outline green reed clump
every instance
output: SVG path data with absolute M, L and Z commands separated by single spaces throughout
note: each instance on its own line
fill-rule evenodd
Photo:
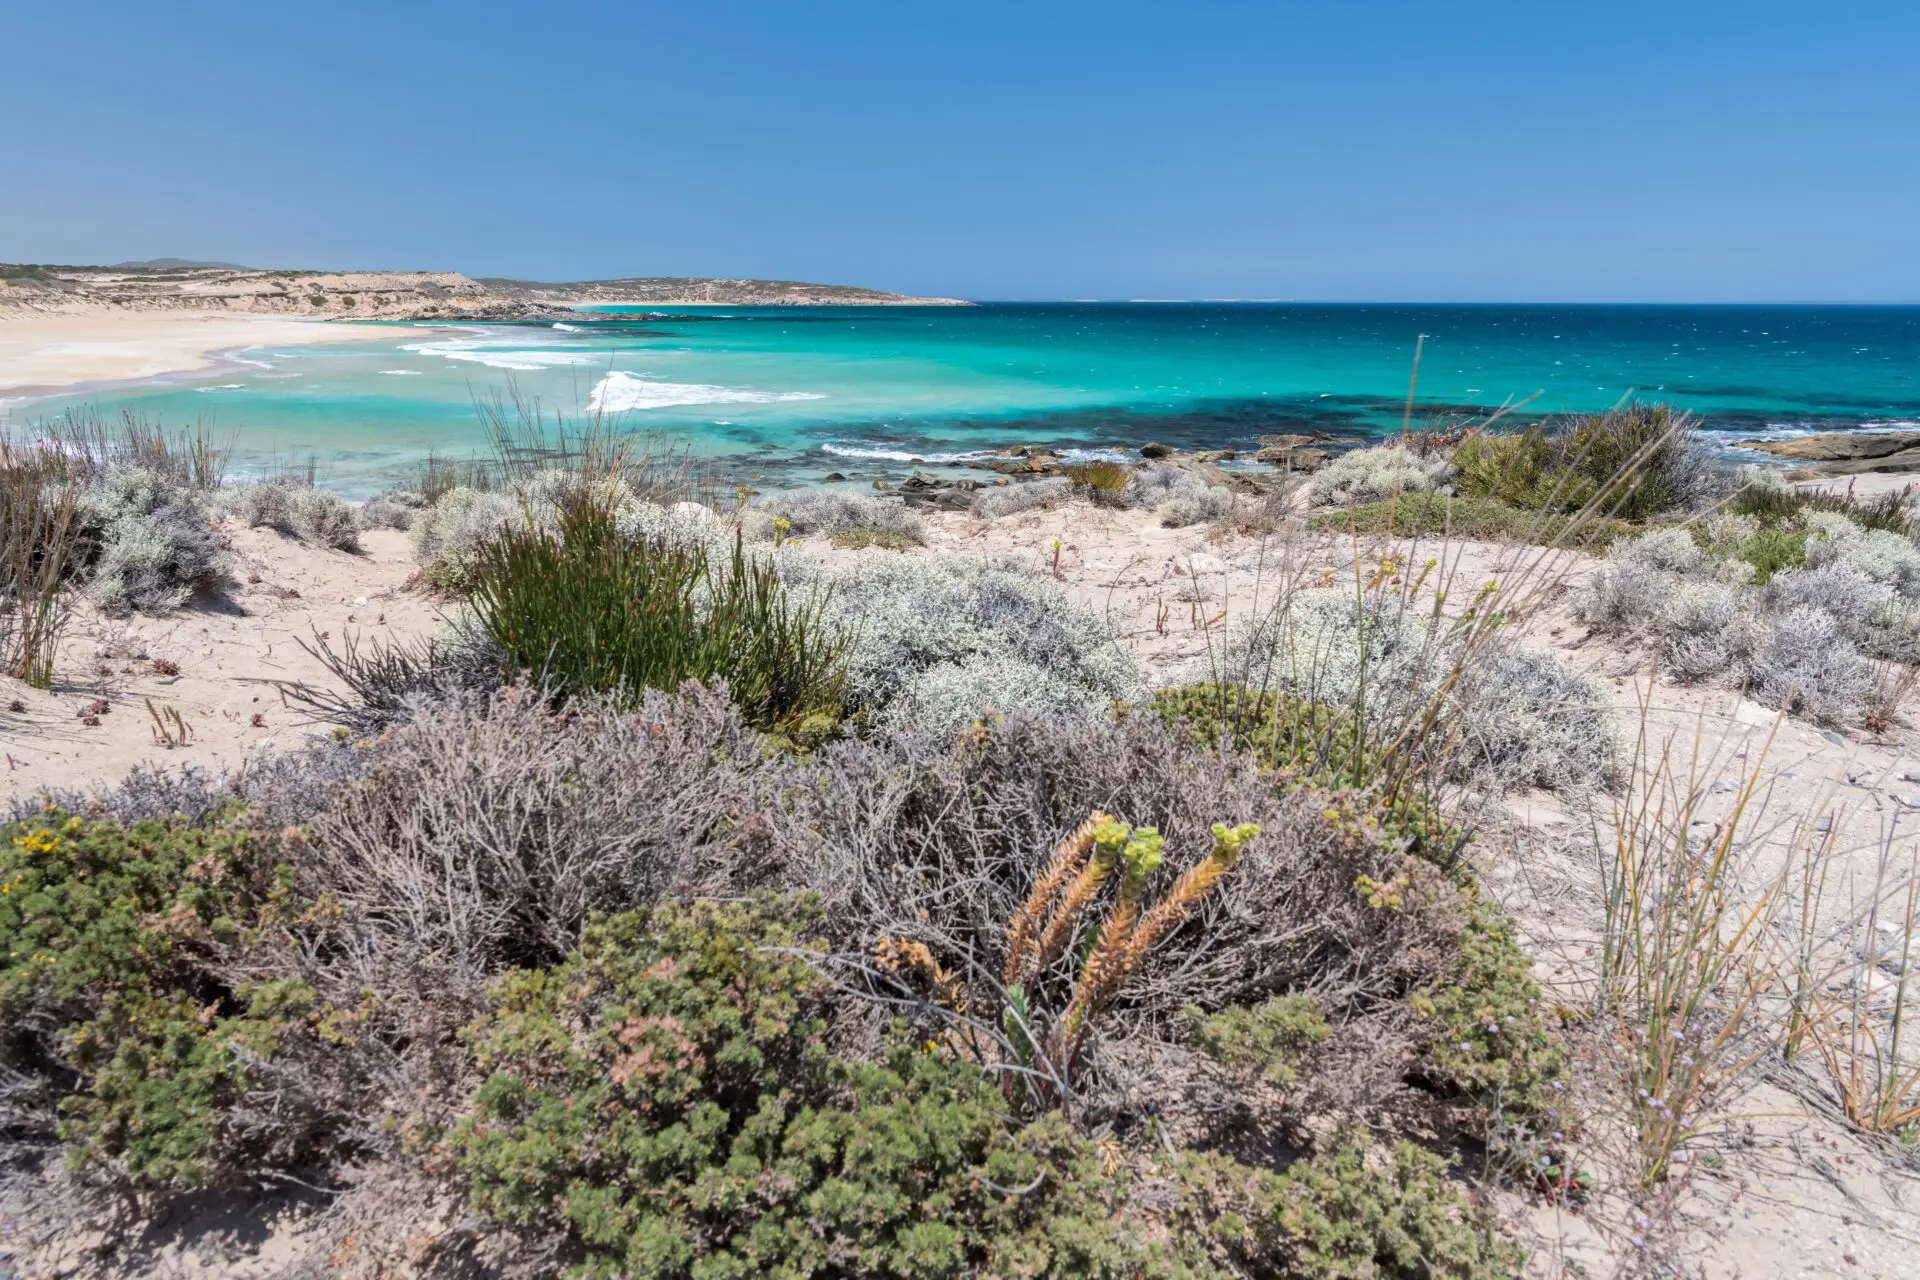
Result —
M 1096 502 L 1119 503 L 1134 473 L 1133 468 L 1120 463 L 1104 460 L 1096 460 L 1063 468 L 1064 472 L 1077 488 L 1082 489 Z
M 1913 486 L 1864 499 L 1855 497 L 1851 490 L 1841 493 L 1796 488 L 1784 483 L 1751 482 L 1743 486 L 1728 503 L 1728 510 L 1757 518 L 1768 529 L 1797 526 L 1804 511 L 1821 511 L 1841 514 L 1864 529 L 1889 531 L 1907 538 L 1920 531 L 1910 507 Z
M 1633 530 L 1625 520 L 1586 513 L 1565 514 L 1525 509 L 1493 497 L 1463 497 L 1411 492 L 1310 518 L 1309 527 L 1356 533 L 1363 536 L 1435 536 L 1571 547 L 1599 553 Z
M 1455 448 L 1449 459 L 1459 471 L 1458 492 L 1465 497 L 1488 499 L 1530 511 L 1592 512 L 1636 522 L 1685 504 L 1698 489 L 1707 465 L 1692 418 L 1668 405 L 1635 402 L 1608 413 L 1577 416 L 1550 429 L 1535 426 L 1516 433 L 1472 433 Z
M 562 695 L 678 688 L 684 681 L 723 679 L 750 724 L 794 736 L 819 734 L 838 717 L 848 640 L 825 625 L 822 595 L 800 602 L 790 599 L 772 564 L 746 557 L 737 537 L 730 560 L 716 567 L 705 547 L 661 545 L 622 536 L 610 505 L 588 496 L 562 510 L 554 528 L 511 527 L 482 548 L 470 598 L 483 628 L 520 668 L 533 671 Z
M 72 487 L 53 483 L 48 453 L 37 449 L 11 450 L 0 440 L 0 669 L 36 688 L 50 688 L 59 637 L 72 609 L 66 582 L 80 557 L 82 528 Z

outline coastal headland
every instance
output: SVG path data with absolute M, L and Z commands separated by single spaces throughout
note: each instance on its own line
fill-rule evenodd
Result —
M 851 286 L 743 279 L 647 277 L 565 283 L 470 277 L 454 272 L 258 270 L 225 266 L 128 264 L 106 267 L 0 264 L 0 395 L 26 395 L 63 388 L 160 377 L 210 367 L 217 353 L 266 344 L 303 344 L 365 340 L 364 322 L 565 319 L 579 306 L 657 305 L 788 306 L 969 305 L 957 299 L 916 297 Z

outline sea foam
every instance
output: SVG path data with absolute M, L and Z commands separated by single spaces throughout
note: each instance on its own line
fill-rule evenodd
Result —
M 678 383 L 648 380 L 636 374 L 615 370 L 604 377 L 593 389 L 587 406 L 590 411 L 614 413 L 682 405 L 725 403 L 772 403 L 823 399 L 823 395 L 800 392 L 769 392 L 715 385 Z
M 602 354 L 590 351 L 555 351 L 520 349 L 512 345 L 471 340 L 454 339 L 448 341 L 403 345 L 400 350 L 511 371 L 537 371 L 549 368 L 596 364 L 605 358 Z
M 920 450 L 907 450 L 885 445 L 851 444 L 836 442 L 825 442 L 820 447 L 823 452 L 837 456 L 891 461 L 935 463 L 957 462 L 994 456 L 991 451 L 951 452 Z

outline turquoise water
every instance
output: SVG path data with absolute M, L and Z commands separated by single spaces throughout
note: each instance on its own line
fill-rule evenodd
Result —
M 1022 442 L 1098 451 L 1156 440 L 1180 447 L 1238 447 L 1274 431 L 1380 433 L 1399 427 L 1418 335 L 1425 335 L 1414 408 L 1416 420 L 1524 401 L 1522 422 L 1550 412 L 1603 409 L 1632 394 L 1676 401 L 1727 437 L 1920 423 L 1920 307 L 1479 306 L 1200 304 L 993 304 L 970 308 L 688 308 L 592 311 L 569 323 L 368 325 L 365 342 L 249 350 L 196 377 L 7 406 L 15 431 L 85 405 L 115 415 L 126 408 L 177 426 L 211 419 L 219 436 L 233 438 L 239 472 L 315 455 L 328 484 L 361 495 L 402 477 L 429 451 L 462 456 L 488 447 L 474 400 L 513 394 L 574 419 L 598 412 L 624 429 L 655 432 L 764 485 L 813 482 L 834 469 L 862 479 Z

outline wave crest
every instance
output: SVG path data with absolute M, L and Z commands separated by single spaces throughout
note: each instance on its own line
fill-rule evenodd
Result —
M 704 384 L 686 384 L 648 380 L 635 374 L 615 370 L 604 377 L 593 389 L 588 404 L 589 411 L 612 413 L 683 405 L 725 403 L 772 403 L 824 399 L 821 394 L 800 392 L 769 392 Z

